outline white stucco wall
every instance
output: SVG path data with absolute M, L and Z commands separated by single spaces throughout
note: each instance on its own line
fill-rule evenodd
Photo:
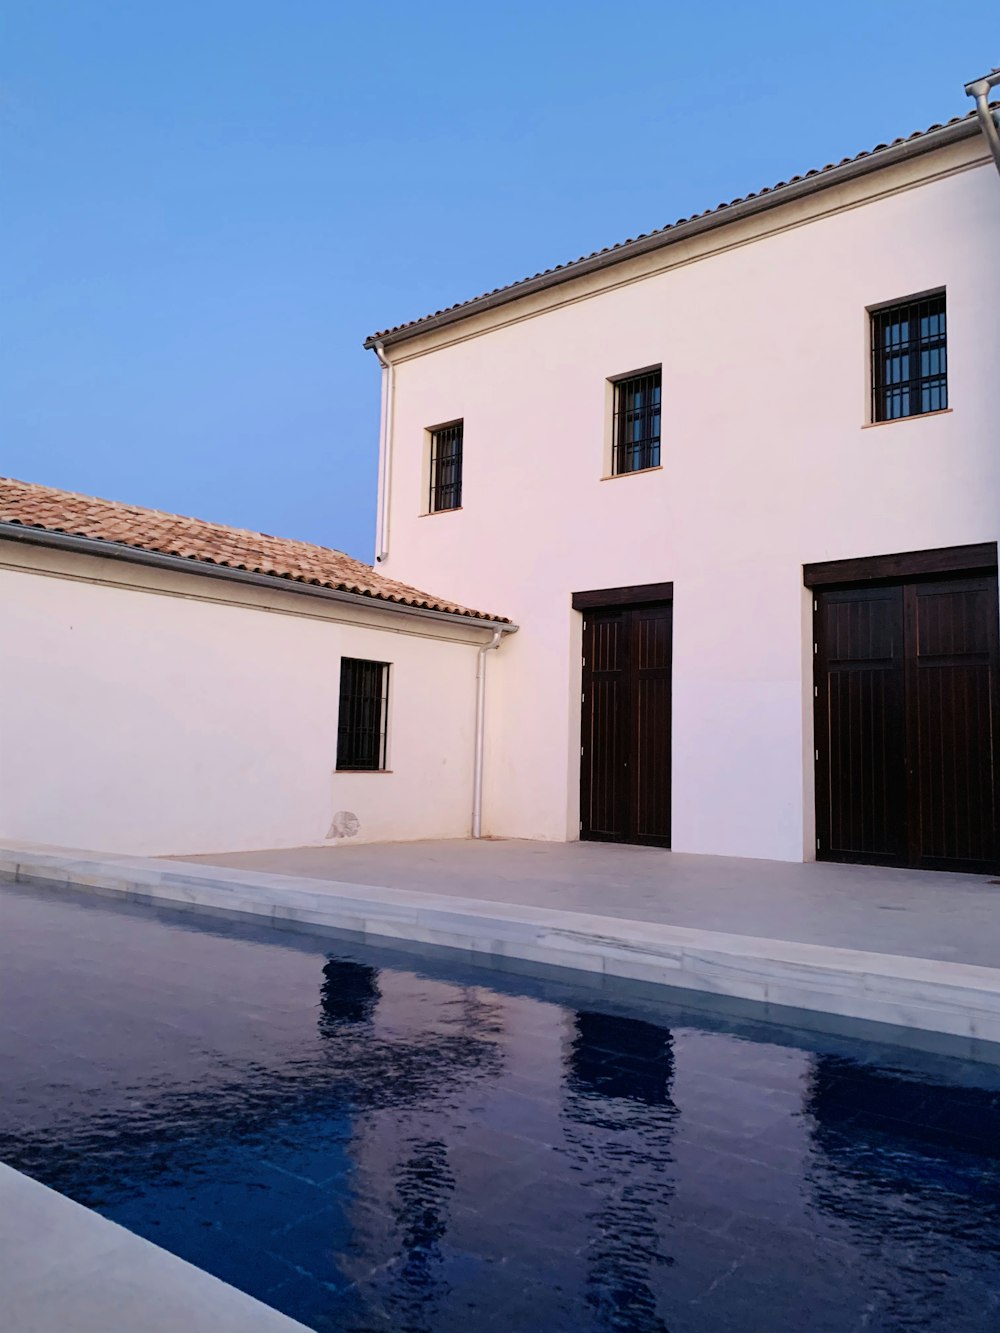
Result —
M 325 843 L 335 811 L 352 811 L 360 820 L 360 841 L 467 836 L 470 820 L 477 647 L 489 634 L 384 611 L 346 608 L 291 593 L 271 592 L 0 542 L 0 838 L 133 854 L 190 853 Z M 341 655 L 391 662 L 388 773 L 335 772 Z
M 487 756 L 486 831 L 495 834 L 558 839 L 577 836 L 579 813 L 580 616 L 569 608 L 574 590 L 664 581 L 674 582 L 673 845 L 677 850 L 797 860 L 813 855 L 811 603 L 802 586 L 802 563 L 986 541 L 1000 538 L 1000 323 L 995 316 L 1000 280 L 1000 182 L 978 138 L 852 183 L 389 349 L 396 371 L 388 574 L 509 615 L 523 628 L 499 653 L 493 677 Z M 867 428 L 868 307 L 942 287 L 948 292 L 950 411 L 942 414 Z M 608 378 L 657 364 L 663 367 L 662 470 L 603 481 L 609 433 Z M 457 418 L 465 419 L 463 510 L 424 517 L 426 427 Z

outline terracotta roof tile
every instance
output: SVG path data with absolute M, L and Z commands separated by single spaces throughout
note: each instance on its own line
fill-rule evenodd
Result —
M 506 621 L 425 593 L 384 576 L 375 569 L 338 550 L 154 510 L 0 477 L 0 523 L 87 538 L 132 549 L 188 559 L 195 564 L 207 564 L 285 579 L 297 583 L 343 591 L 402 606 L 428 609 L 472 618 Z

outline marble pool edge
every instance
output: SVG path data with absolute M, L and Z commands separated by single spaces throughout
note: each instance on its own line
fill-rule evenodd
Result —
M 986 1058 L 1000 1063 L 1000 968 L 726 933 L 559 910 L 389 888 L 140 858 L 36 850 L 9 845 L 0 847 L 0 880 L 89 891 L 117 898 L 250 920 L 286 929 L 340 934 L 375 945 L 403 944 L 575 972 L 749 1003 L 771 1010 L 801 1011 L 951 1037 L 990 1048 Z
M 4 1306 L 3 1326 L 7 1333 L 36 1333 L 57 1329 L 65 1333 L 174 1333 L 181 1328 L 187 1333 L 306 1333 L 304 1325 L 4 1163 L 0 1163 L 0 1284 Z

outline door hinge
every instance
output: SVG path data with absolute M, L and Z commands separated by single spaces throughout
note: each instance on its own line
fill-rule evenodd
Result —
M 818 610 L 818 600 L 814 599 L 813 602 L 813 610 L 816 611 Z
M 814 654 L 818 654 L 818 643 L 814 641 Z
M 581 744 L 580 751 L 581 757 L 583 757 L 585 752 L 585 747 Z
M 819 850 L 821 849 L 821 845 L 820 840 L 821 839 L 817 838 L 816 843 L 816 849 Z
M 581 695 L 581 702 L 585 702 L 585 695 L 583 692 Z
M 814 685 L 814 697 L 818 698 L 818 685 Z
M 815 756 L 815 762 L 819 762 L 820 754 L 819 756 L 819 751 L 817 748 L 814 752 Z

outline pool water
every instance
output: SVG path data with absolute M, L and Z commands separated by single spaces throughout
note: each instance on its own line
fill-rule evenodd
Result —
M 413 1333 L 619 1330 L 652 1333 L 856 1330 L 994 1330 L 1000 1327 L 1000 1069 L 976 1063 L 698 1012 L 627 993 L 523 977 L 107 900 L 0 885 L 0 1158 L 324 1333 L 398 1329 Z

